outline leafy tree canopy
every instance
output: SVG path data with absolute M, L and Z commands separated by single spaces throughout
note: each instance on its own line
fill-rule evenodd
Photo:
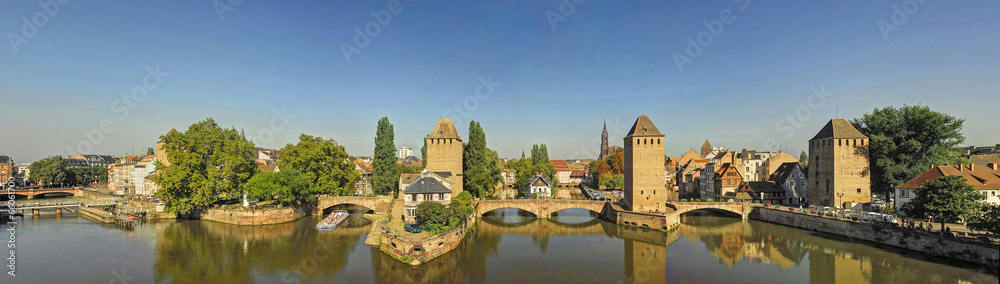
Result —
M 353 195 L 355 191 L 355 182 L 360 178 L 360 174 L 355 170 L 355 165 L 347 160 L 348 156 L 344 146 L 338 144 L 332 139 L 325 139 L 304 134 L 301 134 L 296 145 L 288 144 L 282 149 L 281 156 L 278 166 L 282 171 L 293 169 L 301 173 L 310 183 L 309 191 L 302 194 L 318 194 Z
M 204 208 L 219 200 L 241 198 L 246 191 L 246 182 L 259 171 L 252 154 L 255 145 L 241 137 L 235 128 L 225 129 L 219 126 L 211 117 L 200 122 L 191 125 L 186 132 L 173 133 L 161 137 L 165 143 L 164 147 L 171 165 L 162 169 L 153 179 L 161 188 L 155 194 L 167 201 L 165 206 L 169 212 L 185 214 L 193 210 Z
M 972 220 L 968 225 L 968 228 L 979 231 L 986 231 L 995 234 L 1000 234 L 1000 205 L 989 203 L 983 205 L 980 212 Z
M 291 168 L 276 172 L 259 173 L 249 180 L 247 184 L 248 192 L 248 197 L 260 200 L 277 200 L 286 204 L 300 203 L 306 201 L 311 201 L 315 199 L 315 195 L 311 194 L 312 183 L 307 176 L 294 169 Z
M 871 181 L 873 191 L 884 194 L 891 191 L 894 186 L 901 184 L 919 175 L 931 166 L 959 162 L 956 147 L 965 141 L 965 137 L 961 134 L 964 120 L 942 113 L 933 111 L 927 106 L 905 106 L 897 108 L 891 106 L 873 111 L 851 121 L 859 131 L 870 138 L 869 152 Z
M 40 184 L 57 184 L 72 183 L 75 179 L 74 173 L 67 169 L 65 160 L 58 156 L 54 156 L 49 158 L 33 162 L 29 167 L 31 174 L 31 179 Z
M 946 221 L 970 220 L 983 204 L 979 201 L 986 199 L 973 185 L 967 183 L 964 177 L 958 176 L 944 176 L 933 180 L 926 181 L 920 185 L 916 192 L 916 197 L 905 205 L 907 215 L 916 217 L 927 216 L 933 216 L 935 221 L 940 221 L 943 227 Z
M 432 201 L 425 201 L 417 204 L 416 218 L 418 223 L 425 224 L 434 224 L 444 226 L 448 220 L 448 214 L 444 205 L 438 202 Z

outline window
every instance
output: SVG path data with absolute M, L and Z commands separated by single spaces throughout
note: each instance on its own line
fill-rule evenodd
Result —
M 438 196 L 438 200 L 445 200 L 445 195 L 444 193 L 440 193 Z
M 424 197 L 423 201 L 429 201 L 433 200 L 433 194 L 424 194 L 423 199 Z
M 857 188 L 857 193 L 861 193 L 861 188 Z

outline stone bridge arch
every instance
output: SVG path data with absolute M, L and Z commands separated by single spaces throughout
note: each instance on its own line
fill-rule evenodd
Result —
M 747 218 L 753 207 L 743 203 L 718 202 L 720 203 L 669 203 L 668 206 L 674 208 L 675 212 L 670 213 L 679 216 L 685 213 L 702 210 L 712 210 L 729 212 L 740 216 L 744 219 Z
M 590 210 L 599 214 L 602 213 L 605 203 L 604 201 L 589 201 L 567 200 L 534 199 L 532 200 L 488 200 L 479 202 L 477 209 L 477 215 L 481 216 L 486 213 L 499 209 L 508 208 L 514 208 L 530 212 L 540 219 L 548 219 L 552 213 L 557 211 L 574 208 Z
M 389 212 L 391 208 L 392 198 L 386 196 L 370 197 L 346 196 L 334 196 L 330 197 L 319 197 L 313 214 L 323 214 L 324 211 L 332 207 L 339 205 L 355 205 L 367 208 L 379 214 Z

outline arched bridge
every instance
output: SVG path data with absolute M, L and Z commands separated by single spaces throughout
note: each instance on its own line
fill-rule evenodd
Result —
M 549 218 L 550 214 L 557 211 L 574 208 L 586 209 L 600 214 L 605 206 L 605 201 L 564 200 L 548 199 L 531 199 L 529 200 L 485 200 L 479 202 L 477 214 L 481 215 L 494 210 L 505 208 L 514 208 L 519 209 L 533 213 L 536 217 L 545 219 Z
M 76 196 L 81 195 L 81 190 L 76 188 L 30 188 L 26 189 L 22 189 L 10 191 L 7 193 L 11 194 L 20 195 L 26 196 L 27 199 L 33 199 L 37 196 L 49 193 L 64 193 Z
M 330 196 L 326 197 L 318 197 L 316 212 L 313 214 L 322 214 L 324 209 L 337 205 L 352 204 L 368 208 L 373 210 L 377 213 L 388 213 L 391 208 L 393 200 L 391 197 L 385 196 L 370 197 L 350 196 Z
M 671 202 L 666 205 L 676 211 L 668 213 L 678 215 L 697 210 L 719 210 L 733 213 L 739 215 L 745 219 L 752 211 L 755 206 L 751 204 L 739 202 Z

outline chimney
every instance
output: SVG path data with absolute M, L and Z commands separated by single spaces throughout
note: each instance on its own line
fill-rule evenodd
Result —
M 964 166 L 961 164 L 959 164 L 958 167 L 960 171 L 960 172 L 964 172 Z
M 1000 166 L 1000 164 L 996 163 L 992 163 L 988 165 L 992 170 L 996 171 L 1000 171 L 1000 169 L 998 169 L 998 166 Z
M 970 171 L 974 172 L 974 166 L 975 164 L 973 163 L 971 164 L 970 165 Z

